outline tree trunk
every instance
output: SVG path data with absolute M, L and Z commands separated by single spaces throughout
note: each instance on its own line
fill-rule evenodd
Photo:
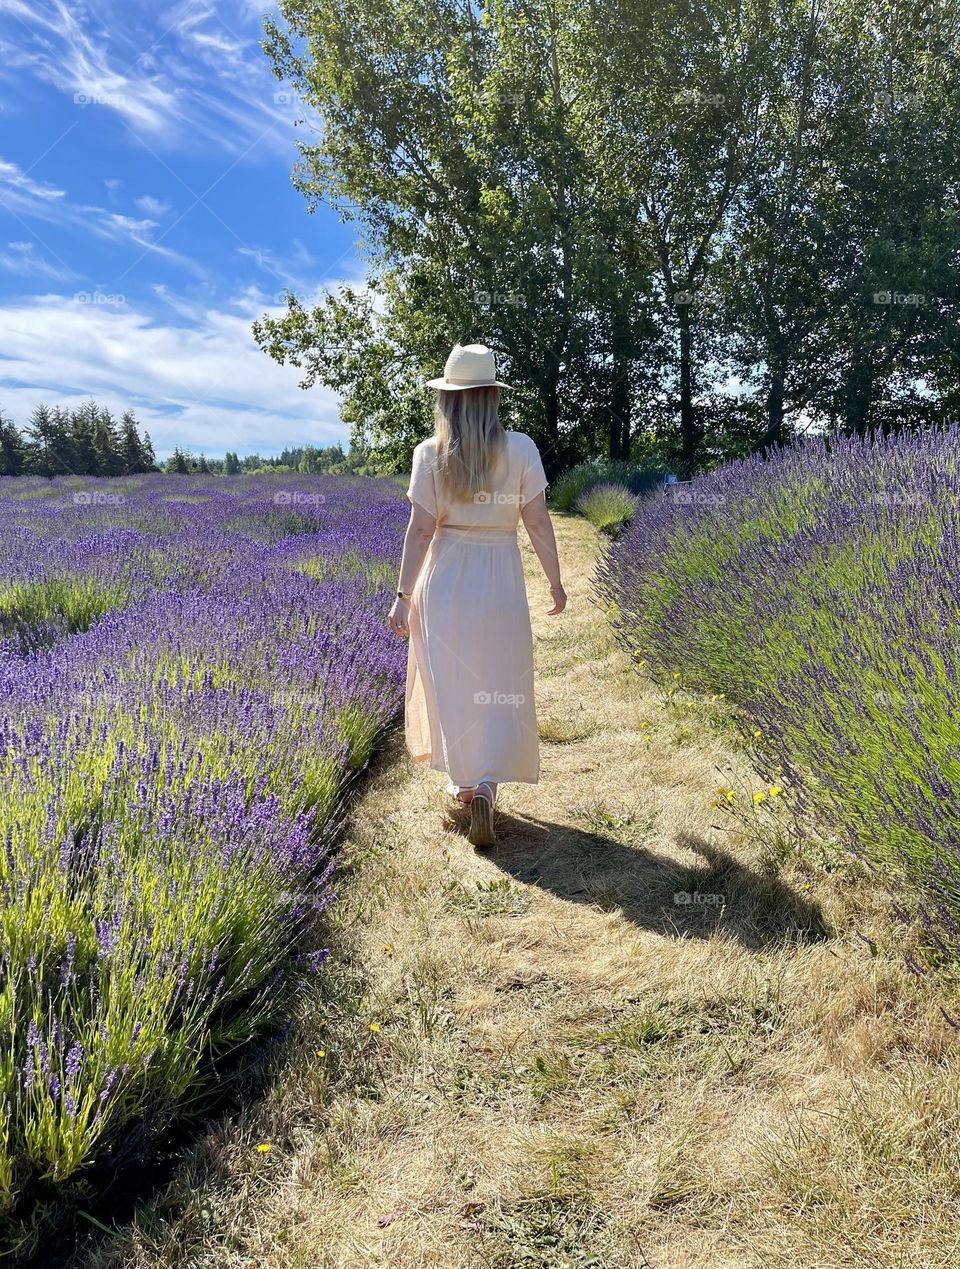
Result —
M 678 307 L 680 338 L 680 412 L 681 434 L 681 458 L 682 474 L 688 478 L 694 474 L 700 454 L 701 433 L 693 400 L 693 379 L 692 375 L 693 339 L 688 304 Z
M 783 428 L 786 366 L 781 362 L 773 368 L 767 392 L 767 427 L 761 446 L 764 450 L 770 447 L 781 445 L 783 438 Z
M 559 406 L 558 377 L 555 370 L 550 370 L 543 385 L 542 398 L 544 414 L 544 427 L 546 442 L 541 448 L 541 455 L 546 476 L 551 483 L 559 473 L 561 462 L 561 456 L 558 451 L 559 437 Z
M 865 355 L 851 366 L 847 382 L 846 401 L 846 430 L 848 434 L 861 435 L 867 430 L 867 420 L 874 395 L 875 375 L 873 367 Z
M 612 462 L 629 458 L 631 426 L 631 389 L 629 373 L 630 369 L 630 339 L 624 323 L 615 315 L 612 339 L 612 378 L 610 396 L 609 437 L 609 456 Z

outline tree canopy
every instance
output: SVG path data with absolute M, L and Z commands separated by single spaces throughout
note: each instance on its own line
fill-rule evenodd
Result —
M 91 401 L 77 408 L 36 406 L 23 432 L 9 419 L 0 414 L 0 476 L 38 475 L 50 478 L 73 475 L 116 476 L 157 471 L 157 462 L 148 432 L 141 436 L 135 414 L 128 410 L 117 421 L 110 411 Z
M 302 383 L 337 389 L 354 438 L 388 465 L 403 465 L 430 422 L 424 378 L 439 372 L 452 343 L 477 340 L 495 347 L 513 392 L 503 395 L 508 418 L 538 440 L 549 472 L 585 456 L 638 457 L 653 448 L 687 469 L 788 439 L 803 429 L 854 431 L 935 424 L 955 411 L 958 399 L 957 282 L 957 192 L 960 175 L 958 9 L 948 2 L 917 6 L 886 0 L 703 0 L 480 0 L 281 0 L 279 19 L 268 22 L 265 49 L 278 76 L 288 79 L 323 119 L 319 134 L 302 141 L 293 179 L 312 210 L 322 199 L 359 224 L 369 266 L 367 286 L 342 286 L 312 305 L 290 292 L 283 316 L 264 315 L 253 331 L 265 353 L 304 370 Z

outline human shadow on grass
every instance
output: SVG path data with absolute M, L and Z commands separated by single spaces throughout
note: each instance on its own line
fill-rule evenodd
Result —
M 706 938 L 722 931 L 755 951 L 788 942 L 809 944 L 831 937 L 822 909 L 774 875 L 750 869 L 729 852 L 692 833 L 679 834 L 674 841 L 699 856 L 701 861 L 686 865 L 641 843 L 631 846 L 606 835 L 531 817 L 518 817 L 496 809 L 497 846 L 482 851 L 482 856 L 520 883 L 537 886 L 563 899 L 608 911 L 619 911 L 637 926 L 668 936 Z M 447 822 L 452 831 L 463 831 L 469 816 L 454 810 Z

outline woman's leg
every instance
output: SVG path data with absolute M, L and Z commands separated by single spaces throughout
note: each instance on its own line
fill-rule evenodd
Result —
M 474 788 L 474 792 L 482 786 L 489 788 L 491 796 L 491 802 L 495 803 L 498 787 L 497 783 L 486 778 L 483 778 Z
M 498 784 L 486 778 L 474 784 L 466 786 L 456 785 L 451 782 L 447 783 L 447 791 L 460 801 L 469 804 L 481 784 L 486 786 L 490 789 L 491 801 L 495 802 Z
M 477 786 L 475 785 L 458 785 L 448 780 L 445 790 L 458 800 L 465 803 L 469 803 L 473 796 Z

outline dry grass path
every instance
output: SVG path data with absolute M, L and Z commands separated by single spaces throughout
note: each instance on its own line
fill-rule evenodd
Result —
M 939 1269 L 960 1263 L 960 1088 L 957 1033 L 945 1022 L 933 987 L 908 975 L 883 901 L 822 842 L 791 851 L 765 803 L 754 814 L 751 793 L 763 787 L 711 703 L 665 700 L 616 647 L 589 584 L 600 541 L 582 519 L 556 518 L 571 605 L 561 619 L 547 619 L 548 595 L 531 551 L 524 549 L 535 628 L 542 757 L 541 785 L 503 787 L 497 850 L 478 856 L 448 817 L 439 775 L 409 766 L 396 743 L 357 808 L 346 850 L 352 866 L 338 905 L 339 945 L 321 996 L 305 1000 L 291 1058 L 265 1101 L 212 1129 L 159 1207 L 89 1262 L 97 1267 L 256 1266 L 271 1269 L 594 1267 L 598 1269 Z M 742 820 L 712 805 L 719 784 L 737 788 Z

